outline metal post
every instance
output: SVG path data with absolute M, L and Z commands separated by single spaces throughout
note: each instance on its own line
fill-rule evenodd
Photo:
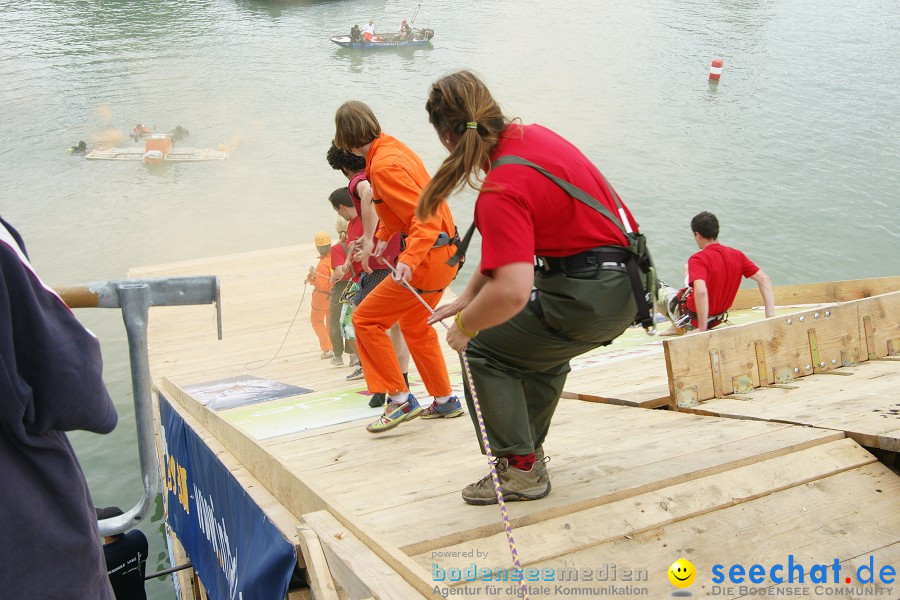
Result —
M 159 469 L 152 423 L 152 392 L 147 341 L 149 306 L 190 305 L 216 303 L 218 339 L 222 339 L 220 289 L 218 276 L 192 277 L 112 280 L 58 289 L 58 293 L 71 308 L 99 307 L 104 308 L 121 308 L 128 339 L 139 455 L 144 491 L 138 503 L 122 515 L 98 521 L 101 535 L 108 536 L 124 532 L 145 518 L 152 508 L 159 486 Z

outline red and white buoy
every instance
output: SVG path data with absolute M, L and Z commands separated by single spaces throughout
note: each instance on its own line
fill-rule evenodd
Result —
M 721 75 L 723 66 L 723 59 L 719 58 L 715 58 L 711 64 L 709 76 L 709 80 L 714 81 L 718 81 Z

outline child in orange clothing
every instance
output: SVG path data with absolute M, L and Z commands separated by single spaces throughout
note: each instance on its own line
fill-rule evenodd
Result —
M 385 431 L 420 415 L 424 418 L 447 418 L 463 415 L 461 404 L 451 393 L 449 377 L 436 332 L 427 322 L 430 313 L 417 297 L 401 283 L 401 279 L 418 290 L 422 298 L 433 308 L 438 304 L 446 287 L 456 275 L 457 267 L 446 264 L 458 242 L 455 224 L 446 202 L 427 219 L 414 218 L 418 197 L 430 178 L 420 158 L 402 142 L 384 133 L 370 108 L 362 102 L 352 101 L 343 104 L 336 113 L 335 146 L 366 158 L 366 173 L 372 189 L 372 200 L 380 221 L 376 234 L 379 243 L 373 248 L 373 241 L 364 237 L 362 249 L 357 257 L 365 265 L 370 254 L 379 257 L 394 234 L 405 234 L 406 249 L 399 255 L 394 278 L 388 278 L 379 283 L 354 312 L 353 321 L 360 351 L 359 355 L 368 387 L 372 391 L 386 391 L 391 398 L 381 417 L 366 428 L 373 433 Z M 405 382 L 386 330 L 398 322 L 426 388 L 436 401 L 423 411 Z
M 332 287 L 330 279 L 332 271 L 331 260 L 331 238 L 327 232 L 318 232 L 315 237 L 316 246 L 320 256 L 317 266 L 310 268 L 306 281 L 313 285 L 310 319 L 313 328 L 319 340 L 321 352 L 320 358 L 327 359 L 333 356 L 332 345 L 329 334 L 330 318 L 330 302 Z

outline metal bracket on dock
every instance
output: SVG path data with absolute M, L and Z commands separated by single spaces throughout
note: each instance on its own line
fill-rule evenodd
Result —
M 159 470 L 152 424 L 151 382 L 147 341 L 149 306 L 195 305 L 215 303 L 218 339 L 222 339 L 221 302 L 219 278 L 214 276 L 109 280 L 62 288 L 56 290 L 70 308 L 121 308 L 128 339 L 139 453 L 144 491 L 141 500 L 123 515 L 99 521 L 100 534 L 106 536 L 124 532 L 145 518 L 153 506 L 159 485 Z
M 842 350 L 841 351 L 841 359 L 843 367 L 859 366 L 860 363 L 859 358 L 859 350 L 856 348 L 851 348 Z
M 893 357 L 900 356 L 900 338 L 895 338 L 887 340 L 887 356 Z
M 775 384 L 780 384 L 780 385 L 792 383 L 794 380 L 794 370 L 788 365 L 787 365 L 773 369 L 774 380 Z
M 733 394 L 745 394 L 752 391 L 754 388 L 752 378 L 749 373 L 744 375 L 734 376 L 732 378 L 732 384 Z
M 699 398 L 697 386 L 692 386 L 680 389 L 676 393 L 676 400 L 678 408 L 688 408 L 700 405 L 699 404 Z
M 866 341 L 868 358 L 870 360 L 877 360 L 877 355 L 874 340 L 874 328 L 871 316 L 864 316 L 863 321 L 864 329 Z

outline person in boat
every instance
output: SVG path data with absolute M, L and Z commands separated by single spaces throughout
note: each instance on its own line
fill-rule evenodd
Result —
M 103 551 L 109 579 L 117 600 L 146 600 L 145 583 L 145 571 L 148 552 L 148 542 L 145 534 L 137 528 L 128 532 L 104 537 Z M 97 518 L 101 520 L 118 516 L 124 514 L 121 508 L 117 507 L 96 508 Z
M 363 39 L 368 42 L 373 41 L 375 29 L 373 20 L 369 20 L 367 24 L 363 30 Z
M 358 24 L 353 24 L 355 25 L 351 28 L 350 35 L 351 43 L 355 44 L 358 43 L 362 43 L 362 32 Z
M 372 189 L 366 177 L 366 159 L 341 149 L 332 144 L 327 153 L 326 157 L 329 164 L 333 169 L 341 171 L 349 181 L 347 188 L 350 194 L 355 214 L 360 218 L 361 232 L 357 226 L 352 227 L 351 237 L 372 240 L 371 248 L 377 243 L 376 233 L 379 221 L 372 199 Z M 401 250 L 401 236 L 393 236 L 379 258 L 370 257 L 367 263 L 360 262 L 357 271 L 359 275 L 357 292 L 351 301 L 354 306 L 358 306 L 376 286 L 390 275 L 390 268 L 386 265 L 395 266 Z M 400 367 L 408 388 L 408 370 L 410 354 L 400 330 L 399 324 L 395 323 L 388 331 Z M 384 391 L 374 391 L 368 406 L 375 407 L 384 406 L 386 398 Z
M 366 159 L 366 171 L 376 210 L 381 222 L 376 233 L 378 242 L 373 251 L 372 240 L 364 237 L 359 259 L 365 264 L 371 255 L 381 257 L 391 238 L 398 234 L 405 234 L 405 248 L 399 256 L 393 276 L 380 282 L 354 312 L 353 323 L 359 344 L 359 355 L 369 390 L 386 391 L 390 399 L 381 417 L 366 428 L 373 433 L 383 432 L 420 415 L 431 418 L 460 416 L 463 412 L 459 399 L 452 395 L 449 377 L 436 332 L 427 322 L 429 310 L 401 281 L 418 290 L 427 305 L 435 308 L 458 268 L 447 264 L 458 241 L 452 215 L 446 203 L 439 207 L 426 219 L 414 218 L 420 191 L 428 185 L 430 178 L 420 158 L 402 142 L 384 132 L 371 109 L 363 102 L 347 101 L 337 110 L 335 118 L 336 131 L 333 142 L 336 146 Z M 406 384 L 386 330 L 397 322 L 429 394 L 434 397 L 434 402 L 424 411 Z
M 411 28 L 408 23 L 406 19 L 403 19 L 400 28 L 398 35 L 398 40 L 403 41 L 409 39 L 411 36 Z
M 169 134 L 171 137 L 173 144 L 177 142 L 181 141 L 189 137 L 189 131 L 178 124 L 175 129 L 169 132 Z
M 150 129 L 143 125 L 138 123 L 135 126 L 131 134 L 130 135 L 134 140 L 136 142 L 140 141 L 141 137 L 148 134 L 153 133 Z
M 727 313 L 734 301 L 743 276 L 757 283 L 765 308 L 766 318 L 775 316 L 774 294 L 770 278 L 741 251 L 718 243 L 719 223 L 714 214 L 704 211 L 694 216 L 691 221 L 691 228 L 696 243 L 700 251 L 690 257 L 686 266 L 686 288 L 676 289 L 662 282 L 658 296 L 659 311 L 671 320 L 672 327 L 660 335 L 677 335 L 691 330 L 701 332 L 715 327 L 727 319 Z
M 505 115 L 485 84 L 471 72 L 459 71 L 437 80 L 431 87 L 426 106 L 430 122 L 449 154 L 418 201 L 417 218 L 426 218 L 446 204 L 445 197 L 465 183 L 479 191 L 474 210 L 474 224 L 482 235 L 482 260 L 464 291 L 453 303 L 439 308 L 429 322 L 455 317 L 445 337 L 452 349 L 466 353 L 489 441 L 495 457 L 501 490 L 506 501 L 540 499 L 551 492 L 543 446 L 570 367 L 570 359 L 618 338 L 635 320 L 637 309 L 634 292 L 625 269 L 628 241 L 618 226 L 593 207 L 569 195 L 557 183 L 534 168 L 520 164 L 496 164 L 502 157 L 522 157 L 584 191 L 614 215 L 619 214 L 615 193 L 592 162 L 578 148 L 552 131 L 536 124 L 523 125 Z M 497 503 L 490 474 L 462 490 L 463 501 L 477 505 Z M 621 212 L 634 232 L 639 228 L 624 203 Z M 471 390 L 465 389 L 470 415 L 475 415 Z M 477 433 L 480 424 L 472 417 Z
M 67 598 L 113 599 L 89 488 L 66 432 L 78 430 L 107 434 L 117 425 L 117 412 L 102 380 L 102 358 L 98 339 L 79 322 L 61 298 L 41 280 L 29 261 L 21 235 L 0 216 L 0 374 L 0 471 L 3 481 L 0 491 L 0 590 L 6 599 Z
M 320 359 L 331 359 L 334 355 L 329 333 L 330 325 L 330 300 L 332 287 L 330 279 L 332 273 L 331 262 L 331 237 L 326 231 L 320 231 L 315 234 L 315 244 L 320 257 L 316 267 L 310 267 L 306 282 L 313 286 L 310 318 L 310 322 L 319 341 L 321 353 Z
M 86 154 L 87 150 L 87 146 L 85 141 L 79 141 L 77 145 L 73 146 L 68 149 L 68 153 L 71 154 L 82 155 Z

